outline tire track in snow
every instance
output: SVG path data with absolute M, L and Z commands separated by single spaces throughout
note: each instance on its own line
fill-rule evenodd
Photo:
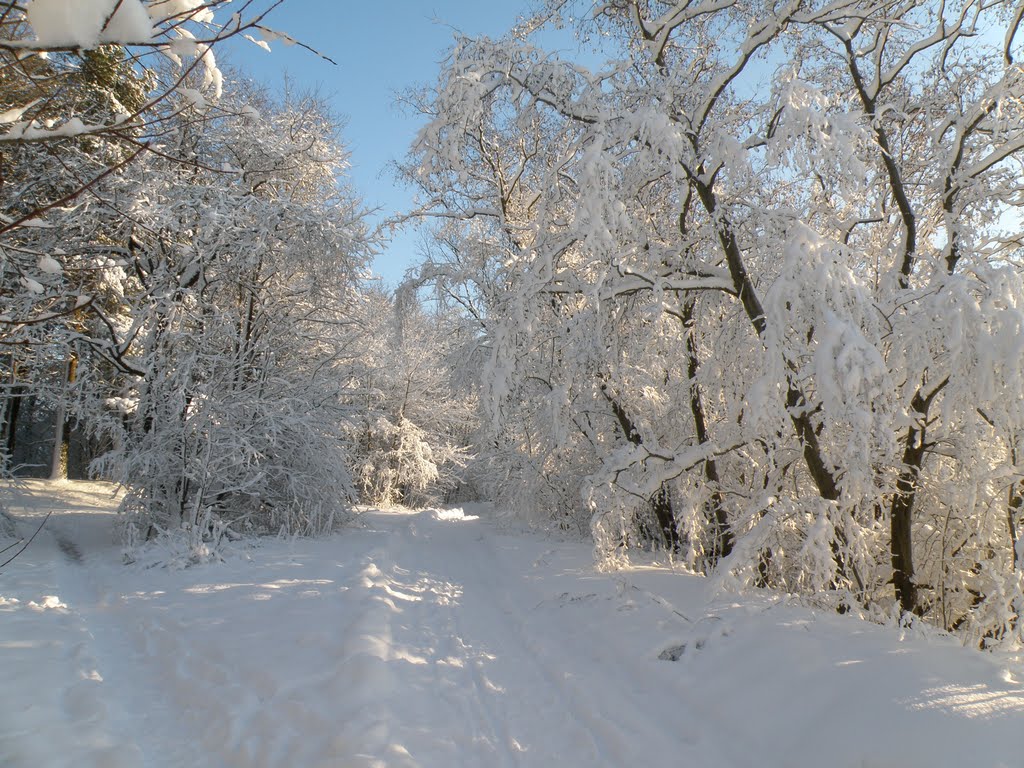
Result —
M 342 682 L 337 693 L 347 700 L 346 708 L 371 716 L 357 716 L 352 724 L 360 734 L 377 729 L 373 739 L 347 738 L 344 732 L 332 742 L 332 757 L 349 766 L 367 760 L 390 766 L 445 766 L 514 765 L 496 745 L 502 744 L 501 724 L 484 704 L 483 684 L 476 676 L 477 653 L 463 642 L 454 610 L 458 587 L 430 572 L 398 564 L 410 564 L 409 551 L 423 545 L 416 540 L 415 525 L 404 518 L 377 521 L 388 528 L 388 548 L 376 550 L 364 558 L 358 587 L 347 595 L 347 602 L 368 607 L 347 629 L 342 653 L 354 660 L 370 655 L 388 671 L 388 683 L 355 688 Z M 468 723 L 472 737 L 465 739 Z
M 186 731 L 178 726 L 177 716 L 164 698 L 164 689 L 142 661 L 139 620 L 124 614 L 126 605 L 117 588 L 98 579 L 90 560 L 119 560 L 117 548 L 112 545 L 112 531 L 104 524 L 104 519 L 89 520 L 58 520 L 53 532 L 54 540 L 63 557 L 57 568 L 64 591 L 81 619 L 83 641 L 75 645 L 74 652 L 88 682 L 99 683 L 94 689 L 97 696 L 105 692 L 107 700 L 102 704 L 104 719 L 109 720 L 111 729 L 120 734 L 145 734 L 144 749 L 132 743 L 126 749 L 131 758 L 122 758 L 125 765 L 154 765 L 157 761 L 202 766 L 207 765 L 186 738 Z M 77 707 L 88 707 L 89 698 L 77 695 L 72 698 Z M 173 638 L 171 632 L 157 632 L 166 638 Z
M 505 764 L 534 766 L 559 763 L 568 753 L 585 758 L 588 765 L 615 768 L 626 764 L 614 758 L 618 750 L 603 737 L 600 719 L 582 705 L 582 700 L 564 687 L 558 671 L 545 662 L 538 646 L 526 637 L 516 616 L 523 606 L 513 606 L 505 594 L 507 586 L 498 581 L 499 559 L 486 535 L 481 537 L 479 527 L 462 521 L 439 522 L 423 514 L 409 521 L 394 539 L 401 542 L 403 561 L 418 563 L 421 571 L 464 587 L 463 599 L 451 611 L 456 630 L 468 643 L 490 653 L 492 666 L 505 675 L 498 685 L 479 667 L 473 671 L 475 696 L 489 721 L 501 723 Z M 554 740 L 545 746 L 552 754 L 540 756 L 535 753 L 542 744 L 529 737 Z M 514 727 L 520 728 L 520 739 L 513 735 Z M 420 536 L 421 527 L 430 532 Z M 514 707 L 513 699 L 523 703 Z
M 550 612 L 531 622 L 536 608 L 548 598 L 529 582 L 528 559 L 518 563 L 507 557 L 489 527 L 455 522 L 431 524 L 432 532 L 451 541 L 417 546 L 421 556 L 433 554 L 435 569 L 455 581 L 460 579 L 480 597 L 472 607 L 484 620 L 476 625 L 499 627 L 502 640 L 494 653 L 512 653 L 517 662 L 512 680 L 530 702 L 544 698 L 544 689 L 554 694 L 558 704 L 539 725 L 550 732 L 572 718 L 590 746 L 590 764 L 617 766 L 642 764 L 656 754 L 722 767 L 745 765 L 743 750 L 700 740 L 699 733 L 726 733 L 731 730 L 690 703 L 692 693 L 682 690 L 669 704 L 677 722 L 671 730 L 666 727 L 666 719 L 650 708 L 650 694 L 671 691 L 659 661 L 630 657 L 630 649 L 617 646 L 614 630 L 595 636 L 587 635 L 587 627 L 575 625 L 569 612 Z M 594 641 L 609 643 L 612 663 L 582 663 L 581 653 Z M 534 561 L 534 566 L 549 569 L 549 558 L 544 555 Z M 633 675 L 642 674 L 646 687 L 637 688 Z M 557 748 L 550 758 L 557 762 L 562 751 Z M 526 758 L 527 765 L 537 765 L 536 756 Z M 530 713 L 524 721 L 537 721 L 536 713 Z M 508 720 L 515 720 L 515 713 L 508 712 Z M 531 624 L 539 630 L 534 634 L 529 629 Z
M 447 686 L 455 688 L 447 698 L 463 712 L 464 717 L 474 720 L 479 726 L 484 744 L 490 748 L 487 755 L 481 755 L 477 764 L 518 766 L 517 744 L 510 731 L 507 720 L 492 701 L 495 689 L 481 672 L 482 658 L 486 660 L 492 656 L 485 650 L 466 643 L 467 637 L 461 616 L 460 603 L 465 593 L 466 585 L 461 585 L 462 593 L 452 599 L 432 603 L 421 602 L 419 627 L 428 627 L 433 624 L 433 631 L 421 632 L 420 645 L 429 645 L 426 640 L 432 639 L 435 645 L 434 672 L 435 685 L 439 690 Z M 420 558 L 425 547 L 430 547 L 429 537 L 422 537 L 415 520 L 410 520 L 397 538 L 400 561 L 409 562 Z M 432 578 L 437 582 L 453 586 L 451 581 L 442 578 L 436 571 L 420 571 L 417 575 L 423 578 Z M 456 677 L 463 681 L 461 685 L 449 686 Z M 416 572 L 402 569 L 411 574 Z
M 522 764 L 518 758 L 519 746 L 512 734 L 507 719 L 493 701 L 495 689 L 492 682 L 487 681 L 480 669 L 481 665 L 479 654 L 471 654 L 472 647 L 466 645 L 464 639 L 466 635 L 457 611 L 453 611 L 448 624 L 450 634 L 459 640 L 460 648 L 456 650 L 462 660 L 463 667 L 467 672 L 469 688 L 472 692 L 471 703 L 476 705 L 471 709 L 490 736 L 488 743 L 495 749 L 494 757 L 500 760 L 500 764 L 506 766 L 518 766 Z
M 564 665 L 552 661 L 549 652 L 525 631 L 522 621 L 510 618 L 523 612 L 523 606 L 514 606 L 508 596 L 507 587 L 499 582 L 495 574 L 501 561 L 491 539 L 485 535 L 476 538 L 470 548 L 476 571 L 481 575 L 480 582 L 485 591 L 497 599 L 497 609 L 494 614 L 506 629 L 505 637 L 513 639 L 522 651 L 517 656 L 540 674 L 540 678 L 549 689 L 555 692 L 565 716 L 571 717 L 584 734 L 591 747 L 593 764 L 615 767 L 634 763 L 627 759 L 620 744 L 608 739 L 607 722 L 585 702 L 594 700 L 568 683 Z M 554 721 L 550 720 L 545 724 L 549 727 Z M 505 577 L 514 575 L 506 572 Z
M 387 567 L 389 557 L 385 547 L 373 551 L 362 559 L 362 567 L 345 596 L 345 604 L 357 603 L 358 609 L 349 623 L 336 650 L 337 660 L 324 682 L 327 693 L 342 704 L 345 722 L 339 725 L 327 745 L 327 752 L 332 759 L 343 759 L 346 765 L 371 765 L 375 755 L 388 753 L 391 742 L 392 729 L 387 702 L 396 690 L 396 679 L 390 667 L 392 640 L 390 609 L 380 598 L 381 564 Z

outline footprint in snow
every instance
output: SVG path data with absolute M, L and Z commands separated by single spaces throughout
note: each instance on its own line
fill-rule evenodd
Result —
M 683 656 L 688 646 L 687 642 L 682 644 L 673 645 L 666 648 L 658 655 L 658 660 L 673 661 L 679 661 Z M 694 650 L 702 650 L 705 644 L 705 640 L 697 640 L 693 645 Z

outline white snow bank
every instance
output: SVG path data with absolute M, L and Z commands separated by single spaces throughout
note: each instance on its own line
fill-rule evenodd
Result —
M 208 8 L 203 8 L 207 0 L 150 0 L 150 6 L 149 10 L 154 19 L 158 20 L 189 18 L 197 22 L 209 22 L 213 20 L 213 12 Z
M 424 511 L 439 521 L 467 521 L 478 520 L 480 517 L 473 515 L 467 515 L 462 508 L 441 509 L 433 508 Z
M 152 40 L 154 33 L 152 18 L 139 0 L 111 0 L 31 0 L 26 9 L 27 18 L 41 46 L 48 47 L 74 46 L 89 49 L 104 43 L 144 43 Z
M 67 605 L 61 601 L 60 597 L 53 595 L 45 595 L 41 597 L 42 602 L 38 603 L 34 601 L 30 601 L 27 605 L 31 608 L 38 611 L 43 611 L 51 609 L 66 609 Z

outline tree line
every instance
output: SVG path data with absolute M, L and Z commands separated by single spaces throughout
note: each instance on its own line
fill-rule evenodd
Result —
M 0 226 L 0 415 L 0 448 L 7 472 L 55 477 L 97 475 L 121 483 L 127 544 L 186 530 L 198 554 L 223 537 L 250 532 L 320 534 L 348 517 L 355 502 L 382 504 L 421 502 L 452 491 L 465 448 L 449 382 L 432 355 L 450 343 L 436 319 L 413 303 L 399 313 L 393 296 L 369 280 L 369 264 L 379 245 L 367 211 L 345 179 L 348 160 L 336 118 L 316 95 L 272 96 L 244 76 L 219 68 L 212 49 L 240 34 L 277 38 L 263 21 L 270 7 L 247 3 L 241 13 L 219 22 L 224 2 L 117 3 L 88 28 L 88 2 L 75 22 L 11 3 L 0 4 L 0 105 L 3 220 Z
M 1024 132 L 1019 32 L 1024 6 L 1010 2 L 615 0 L 599 4 L 549 0 L 506 38 L 458 39 L 436 84 L 412 98 L 427 120 L 406 166 L 406 177 L 421 189 L 421 215 L 433 221 L 438 244 L 415 278 L 475 321 L 487 356 L 481 384 L 487 439 L 479 446 L 493 466 L 496 497 L 529 515 L 592 531 L 600 559 L 613 563 L 635 546 L 660 545 L 699 571 L 744 584 L 780 588 L 881 619 L 922 617 L 980 643 L 1019 636 L 1022 388 L 1021 167 Z M 574 62 L 538 47 L 536 33 L 570 29 L 583 52 Z

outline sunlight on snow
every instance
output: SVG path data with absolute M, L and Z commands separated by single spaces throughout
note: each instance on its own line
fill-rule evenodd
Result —
M 184 590 L 186 593 L 197 594 L 207 594 L 214 593 L 240 587 L 253 587 L 258 585 L 251 583 L 227 583 L 223 584 L 202 585 L 193 587 L 189 587 Z
M 38 603 L 34 601 L 30 601 L 27 605 L 30 609 L 40 612 L 50 610 L 57 610 L 64 611 L 67 609 L 67 605 L 61 601 L 59 597 L 54 595 L 47 595 L 42 597 L 42 602 Z
M 362 572 L 362 586 L 368 589 L 380 589 L 384 594 L 378 598 L 396 613 L 402 611 L 392 598 L 408 602 L 420 602 L 429 597 L 432 603 L 439 605 L 454 605 L 462 595 L 462 588 L 458 585 L 424 576 L 414 581 L 409 579 L 401 580 L 386 575 L 373 563 L 369 563 Z M 405 576 L 409 575 L 409 571 L 394 567 L 391 572 Z
M 380 585 L 389 596 L 411 602 L 419 602 L 423 600 L 423 596 L 419 595 L 410 594 L 396 590 L 387 583 Z
M 393 659 L 406 662 L 417 666 L 429 664 L 429 660 L 422 656 L 413 653 L 406 648 L 393 648 L 392 657 Z
M 195 594 L 209 594 L 242 587 L 252 587 L 261 589 L 278 590 L 283 588 L 304 585 L 321 585 L 332 584 L 332 580 L 320 579 L 280 579 L 273 582 L 265 583 L 230 583 L 201 585 L 185 588 L 184 592 Z
M 19 649 L 33 649 L 43 647 L 44 643 L 41 641 L 30 641 L 23 640 L 19 641 L 0 641 L 0 649 L 8 650 Z
M 939 710 L 973 719 L 984 719 L 1024 713 L 1024 690 L 994 690 L 982 683 L 971 685 L 960 685 L 952 684 L 929 689 L 924 691 L 921 698 L 908 701 L 913 710 Z
M 166 590 L 156 590 L 152 591 L 138 591 L 124 595 L 124 600 L 137 599 L 146 600 L 166 595 Z
M 439 665 L 460 668 L 460 669 L 465 667 L 465 659 L 455 656 L 449 656 L 449 657 L 438 659 L 436 663 Z

